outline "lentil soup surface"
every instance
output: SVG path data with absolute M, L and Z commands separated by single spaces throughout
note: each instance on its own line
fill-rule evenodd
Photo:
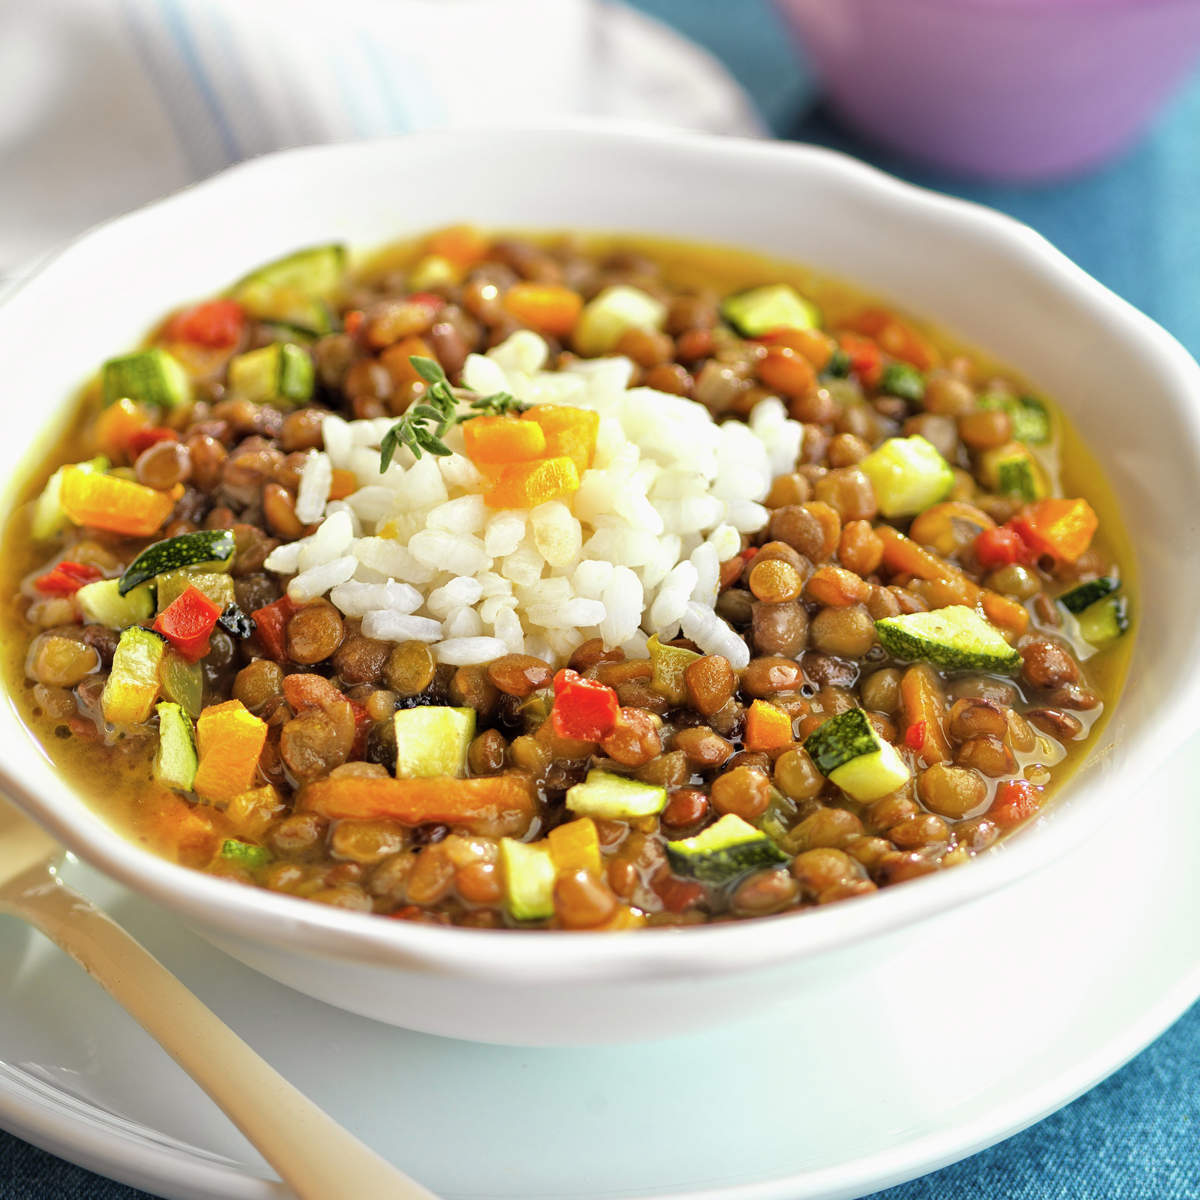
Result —
M 173 313 L 138 352 L 107 362 L 7 527 L 6 673 L 20 716 L 68 780 L 118 829 L 164 856 L 230 880 L 383 916 L 468 926 L 617 930 L 751 918 L 848 899 L 965 862 L 1035 816 L 1064 775 L 1094 744 L 1128 665 L 1132 555 L 1109 491 L 1065 418 L 1011 373 L 845 285 L 740 251 L 629 237 L 500 236 L 457 226 L 393 246 L 351 269 L 333 246 L 303 252 L 255 271 L 224 296 Z

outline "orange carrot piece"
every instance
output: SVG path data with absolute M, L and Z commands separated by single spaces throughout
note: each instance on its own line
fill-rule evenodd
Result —
M 747 711 L 743 738 L 745 747 L 748 751 L 770 751 L 791 745 L 794 741 L 791 720 L 787 713 L 761 700 L 755 700 Z
M 425 239 L 424 248 L 427 254 L 439 256 L 462 268 L 473 266 L 486 257 L 489 249 L 489 241 L 479 230 L 469 224 L 458 224 L 433 232 Z
M 332 480 L 330 492 L 330 499 L 337 500 L 344 499 L 358 489 L 357 479 L 353 472 L 342 468 L 334 468 L 332 472 Z
M 509 314 L 528 327 L 540 333 L 560 338 L 571 334 L 577 322 L 583 305 L 582 295 L 561 285 L 518 282 L 503 294 L 502 304 Z
M 515 463 L 505 467 L 499 479 L 485 495 L 485 503 L 490 507 L 498 509 L 515 508 L 531 508 L 551 500 L 571 494 L 579 488 L 579 472 L 573 458 L 562 456 L 525 463 Z
M 546 452 L 546 437 L 537 423 L 523 421 L 511 416 L 477 416 L 462 425 L 466 456 L 477 464 L 504 464 L 541 458 Z
M 1028 626 L 1029 615 L 1022 605 L 995 592 L 980 587 L 958 569 L 890 526 L 880 525 L 874 530 L 884 544 L 883 561 L 891 572 L 908 574 L 935 583 L 933 598 L 936 608 L 959 604 L 971 607 L 981 607 L 989 620 L 1001 628 L 1017 634 L 1024 633 Z
M 134 435 L 153 426 L 155 421 L 145 407 L 127 398 L 122 398 L 107 406 L 98 414 L 92 427 L 97 448 L 115 462 L 121 462 L 129 458 L 129 446 Z
M 133 536 L 150 536 L 158 531 L 174 509 L 177 497 L 172 492 L 163 492 L 120 477 L 87 471 L 71 466 L 64 469 L 62 479 L 61 504 L 68 517 L 77 524 Z
M 413 826 L 431 822 L 444 823 L 486 836 L 520 836 L 529 830 L 534 814 L 534 792 L 527 776 L 513 774 L 463 779 L 450 777 L 405 779 L 354 776 L 327 778 L 308 784 L 301 793 L 301 806 L 332 819 L 389 819 Z
M 248 711 L 239 699 L 207 707 L 201 713 L 197 723 L 197 741 L 199 765 L 192 789 L 203 799 L 215 804 L 224 804 L 254 787 L 260 756 L 267 737 L 267 724 Z
M 583 817 L 552 829 L 548 835 L 549 848 L 557 870 L 561 872 L 585 869 L 599 876 L 603 870 L 598 835 L 594 821 L 589 817 Z
M 571 457 L 580 475 L 590 467 L 595 451 L 599 427 L 599 414 L 591 410 L 559 405 L 536 405 L 523 414 L 523 419 L 537 424 L 542 428 L 546 441 L 546 457 Z
M 1074 562 L 1087 550 L 1098 527 L 1098 517 L 1085 499 L 1048 498 L 1025 506 L 1013 520 L 1012 524 L 1025 541 L 1035 550 L 1068 562 Z
M 916 730 L 917 741 L 909 742 L 925 766 L 952 760 L 952 751 L 944 728 L 945 700 L 937 674 L 928 664 L 915 664 L 907 669 L 901 678 L 900 687 L 901 702 L 907 731 Z

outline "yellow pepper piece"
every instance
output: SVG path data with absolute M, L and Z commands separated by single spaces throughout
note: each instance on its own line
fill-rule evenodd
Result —
M 519 508 L 531 508 L 554 499 L 559 499 L 578 490 L 580 481 L 577 467 L 572 458 L 563 456 L 524 463 L 515 463 L 505 467 L 499 479 L 485 496 L 485 503 L 490 507 L 498 509 Z
M 546 457 L 568 456 L 573 460 L 580 475 L 590 467 L 595 451 L 599 426 L 599 414 L 594 411 L 561 405 L 537 405 L 523 414 L 523 420 L 537 424 L 543 431 L 546 443 Z
M 602 876 L 602 865 L 598 835 L 594 821 L 588 816 L 551 829 L 548 836 L 551 855 L 558 873 L 585 869 L 598 876 Z
M 177 497 L 172 493 L 162 492 L 127 479 L 70 466 L 63 469 L 61 497 L 62 509 L 74 523 L 133 536 L 150 536 L 157 532 L 173 511 Z
M 239 699 L 230 701 L 203 709 L 197 724 L 199 765 L 192 789 L 202 798 L 216 804 L 228 803 L 254 786 L 259 760 L 267 735 L 267 724 L 248 711 Z

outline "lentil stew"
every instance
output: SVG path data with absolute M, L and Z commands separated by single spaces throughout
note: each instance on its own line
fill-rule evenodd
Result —
M 128 836 L 179 862 L 231 880 L 386 917 L 468 926 L 617 930 L 766 916 L 844 900 L 966 862 L 1039 813 L 1049 791 L 1094 742 L 1130 657 L 1130 554 L 1109 493 L 1062 414 L 994 363 L 844 285 L 741 252 L 632 238 L 490 236 L 462 225 L 394 246 L 352 269 L 340 247 L 316 247 L 254 271 L 224 295 L 172 313 L 139 351 L 109 360 L 7 528 L 6 677 L 24 722 L 72 784 Z

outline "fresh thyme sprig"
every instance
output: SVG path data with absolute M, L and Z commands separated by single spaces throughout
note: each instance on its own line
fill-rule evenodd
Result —
M 438 457 L 450 456 L 452 452 L 442 438 L 453 425 L 483 415 L 505 415 L 524 411 L 525 405 L 505 391 L 486 397 L 474 397 L 469 401 L 470 413 L 457 413 L 458 400 L 444 371 L 437 361 L 423 356 L 411 355 L 408 360 L 428 387 L 422 401 L 407 412 L 382 438 L 380 448 L 380 474 L 386 472 L 399 448 L 406 445 L 418 460 L 425 450 Z

